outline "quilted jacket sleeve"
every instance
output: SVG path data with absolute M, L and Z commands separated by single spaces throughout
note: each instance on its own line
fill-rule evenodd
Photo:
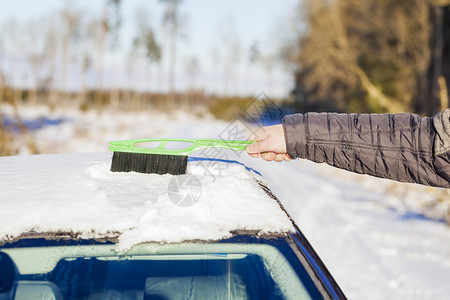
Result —
M 285 130 L 287 150 L 291 158 L 299 158 L 308 159 L 319 163 L 324 162 L 333 166 L 359 173 L 406 182 L 418 183 L 431 186 L 450 188 L 450 110 L 448 109 L 431 118 L 421 118 L 417 115 L 404 113 L 398 114 L 348 114 L 326 113 L 312 113 L 288 115 L 283 118 L 283 125 Z

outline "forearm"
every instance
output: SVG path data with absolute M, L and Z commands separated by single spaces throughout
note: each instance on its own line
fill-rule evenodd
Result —
M 432 118 L 422 118 L 413 114 L 362 114 L 306 113 L 286 116 L 283 121 L 286 137 L 287 151 L 292 158 L 303 158 L 318 162 L 325 162 L 330 165 L 354 172 L 405 182 L 413 182 L 433 186 L 450 187 L 449 177 L 445 177 L 448 167 L 448 153 L 440 156 L 436 159 L 434 152 L 434 145 L 436 134 Z M 435 162 L 441 160 L 439 165 L 441 170 L 436 169 Z

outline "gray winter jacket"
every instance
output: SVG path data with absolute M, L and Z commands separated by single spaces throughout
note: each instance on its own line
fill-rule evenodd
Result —
M 312 113 L 288 115 L 283 118 L 283 123 L 286 139 L 287 151 L 291 158 L 299 158 L 308 159 L 318 163 L 325 162 L 333 166 L 359 173 L 406 182 L 418 183 L 431 186 L 450 188 L 450 109 L 446 109 L 432 118 L 421 118 L 417 115 L 405 113 L 397 114 L 348 114 L 326 113 Z

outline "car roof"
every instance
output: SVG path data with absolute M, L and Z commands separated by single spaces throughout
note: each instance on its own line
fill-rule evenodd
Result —
M 2 193 L 0 200 L 0 242 L 32 234 L 54 238 L 66 235 L 73 238 L 96 239 L 112 237 L 118 241 L 119 248 L 126 249 L 143 242 L 179 242 L 191 240 L 217 240 L 230 237 L 235 232 L 249 231 L 259 234 L 281 234 L 295 231 L 293 223 L 277 202 L 261 186 L 262 178 L 257 173 L 236 162 L 220 160 L 189 160 L 187 174 L 180 176 L 117 172 L 110 172 L 111 153 L 81 154 L 33 155 L 32 156 L 0 157 L 0 189 Z

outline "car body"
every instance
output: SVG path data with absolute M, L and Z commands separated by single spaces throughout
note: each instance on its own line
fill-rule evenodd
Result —
M 203 190 L 213 189 L 215 193 L 234 176 L 239 185 L 246 187 L 258 202 L 248 200 L 250 196 L 241 199 L 241 206 L 233 207 L 232 199 L 222 207 L 205 206 L 209 214 L 194 215 L 210 199 L 192 203 L 191 207 L 178 207 L 160 195 L 170 192 L 170 185 L 175 177 L 168 175 L 110 175 L 106 169 L 110 159 L 107 154 L 71 156 L 42 156 L 30 158 L 0 158 L 10 172 L 4 171 L 0 175 L 17 173 L 17 178 L 23 178 L 22 193 L 12 192 L 8 195 L 26 203 L 20 212 L 14 209 L 21 203 L 0 202 L 2 211 L 8 210 L 27 221 L 10 219 L 13 225 L 8 229 L 5 221 L 0 246 L 0 300 L 7 299 L 345 299 L 344 295 L 306 238 L 259 176 L 239 166 L 218 174 L 213 184 L 211 176 L 202 178 Z M 96 200 L 99 205 L 85 208 L 87 216 L 78 215 L 73 201 L 90 195 L 81 193 L 65 198 L 59 195 L 65 186 L 67 190 L 90 189 L 103 196 Z M 130 197 L 146 180 L 152 182 L 165 179 L 169 184 L 167 191 L 161 189 L 158 200 L 137 201 L 145 196 Z M 107 227 L 96 223 L 102 216 L 89 215 L 105 202 L 109 205 L 116 199 L 123 199 L 114 208 L 121 207 L 117 215 L 104 216 Z M 113 227 L 118 215 L 139 216 L 139 222 L 133 223 L 121 220 L 126 226 Z M 205 160 L 192 163 L 190 173 L 200 175 L 199 170 L 204 167 Z M 130 179 L 134 182 L 144 180 L 131 188 L 118 188 L 119 183 Z M 224 198 L 218 195 L 215 200 L 240 197 L 223 187 Z M 75 172 L 89 178 L 85 184 L 74 175 L 73 181 L 68 180 Z M 64 206 L 72 207 L 72 213 L 62 216 L 53 216 L 65 211 Z M 221 217 L 233 224 L 219 232 L 227 223 L 220 223 Z M 247 208 L 256 205 L 263 207 L 254 213 Z M 151 190 L 161 188 L 162 184 L 151 184 Z M 240 215 L 237 209 L 242 207 L 248 213 Z M 61 201 L 56 204 L 48 199 L 52 197 Z M 38 187 L 42 185 L 55 185 L 49 189 Z M 28 184 L 33 191 L 23 192 Z M 43 168 L 47 169 L 39 176 L 35 176 Z M 31 167 L 25 172 L 16 169 Z M 33 214 L 32 209 L 43 212 Z M 275 226 L 284 222 L 290 225 Z M 133 224 L 131 231 L 125 228 Z M 170 223 L 163 223 L 169 217 Z

